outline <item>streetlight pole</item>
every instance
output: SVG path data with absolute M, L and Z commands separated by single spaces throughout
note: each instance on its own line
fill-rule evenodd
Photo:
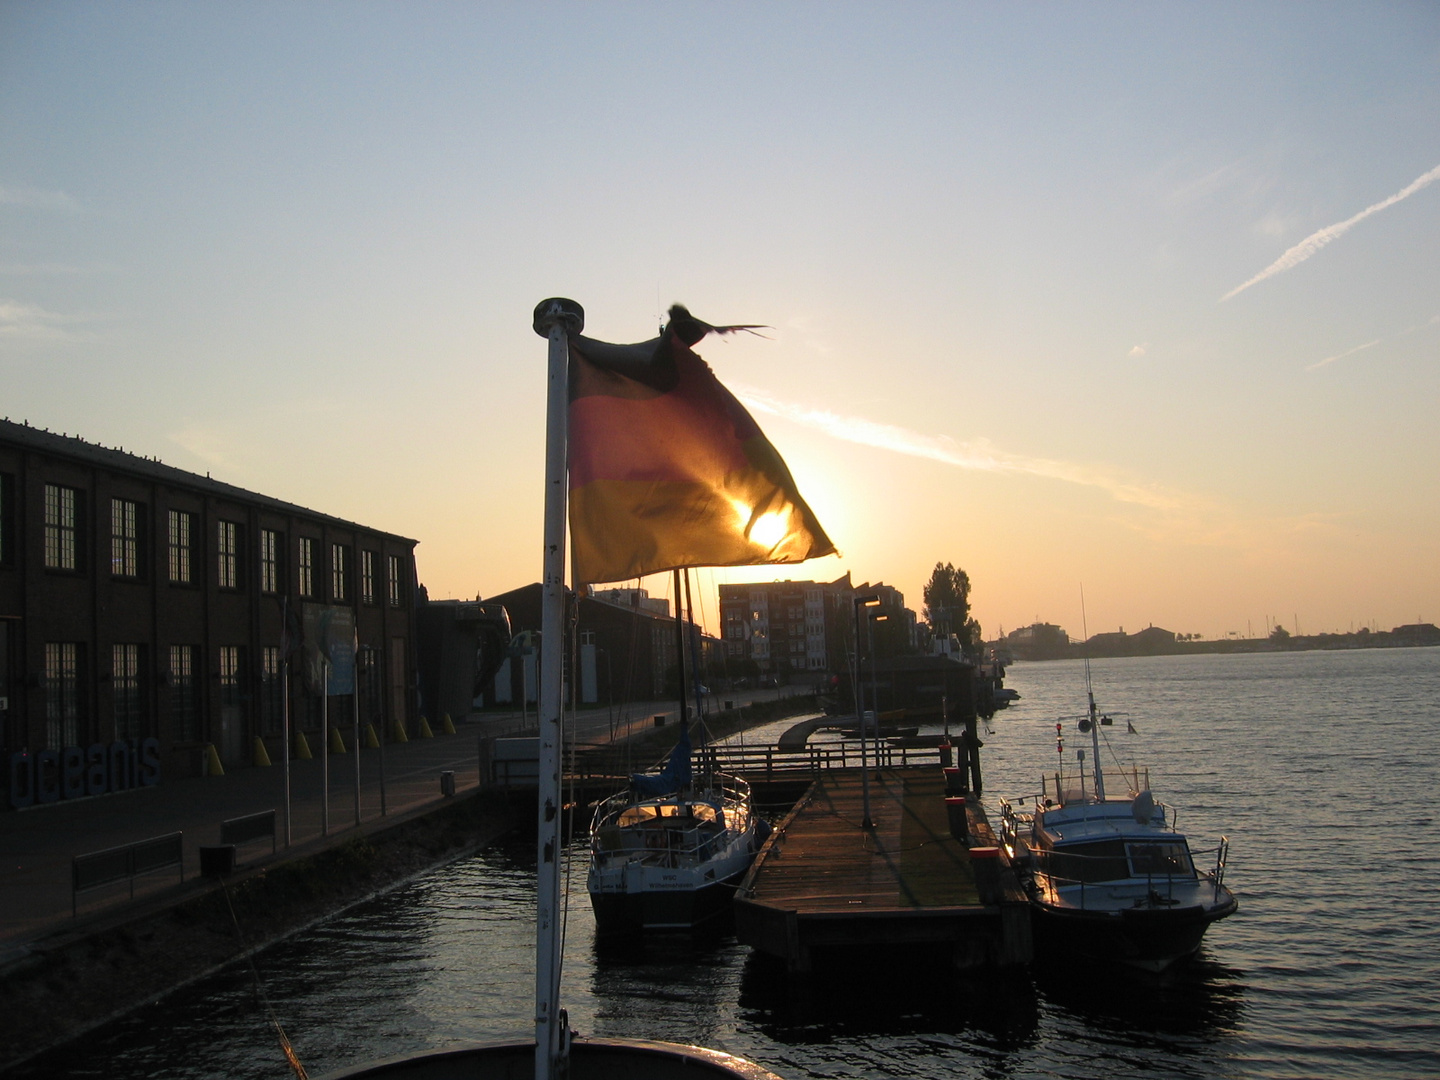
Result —
M 880 597 L 874 593 L 862 596 L 856 596 L 853 601 L 855 638 L 855 691 L 862 752 L 862 774 L 863 828 L 872 829 L 874 824 L 871 814 L 868 775 L 868 743 L 862 693 L 860 681 L 861 666 L 860 655 L 860 622 L 862 609 L 878 606 L 880 602 Z

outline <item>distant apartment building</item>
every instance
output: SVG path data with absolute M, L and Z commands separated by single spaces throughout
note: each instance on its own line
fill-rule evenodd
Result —
M 0 741 L 7 766 L 2 781 L 23 801 L 19 785 L 38 783 L 39 801 L 49 801 L 58 769 L 72 796 L 78 771 L 89 794 L 97 793 L 89 768 L 112 751 L 121 758 L 141 745 L 159 776 L 194 774 L 213 744 L 226 769 L 253 762 L 257 737 L 277 760 L 281 750 L 286 651 L 308 627 L 346 627 L 346 642 L 359 642 L 354 678 L 368 719 L 410 722 L 414 708 L 414 540 L 329 516 L 132 454 L 7 421 L 0 421 Z M 319 735 L 322 685 L 302 676 L 293 662 L 289 702 L 293 729 Z M 349 716 L 349 700 L 330 703 L 331 715 Z M 135 775 L 114 782 L 134 787 Z
M 854 597 L 861 595 L 876 595 L 895 626 L 887 629 L 887 642 L 898 643 L 901 650 L 915 646 L 916 613 L 905 608 L 903 593 L 882 583 L 853 585 L 848 573 L 832 582 L 786 581 L 720 585 L 719 590 L 722 640 L 728 660 L 754 662 L 762 674 L 778 677 L 803 673 L 817 676 L 848 671 L 854 635 Z

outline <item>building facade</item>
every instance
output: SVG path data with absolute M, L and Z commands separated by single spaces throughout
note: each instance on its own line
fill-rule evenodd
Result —
M 321 688 L 294 662 L 306 626 L 353 627 L 354 678 L 365 711 L 383 723 L 410 723 L 414 710 L 414 541 L 319 513 L 118 450 L 3 420 L 0 424 L 0 733 L 11 805 L 54 795 L 53 769 L 72 775 L 77 758 L 98 762 L 100 748 L 128 747 L 150 762 L 153 776 L 193 775 L 214 749 L 226 768 L 251 764 L 259 738 L 271 757 L 279 757 L 287 680 L 292 727 L 319 734 Z M 350 704 L 331 700 L 331 716 Z
M 832 582 L 786 581 L 719 585 L 719 601 L 723 643 L 727 658 L 733 662 L 752 661 L 762 675 L 783 678 L 802 674 L 817 678 L 845 670 L 852 637 L 846 618 L 853 590 L 848 573 Z

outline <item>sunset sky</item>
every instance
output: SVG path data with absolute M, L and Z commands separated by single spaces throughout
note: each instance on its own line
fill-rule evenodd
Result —
M 787 568 L 707 572 L 706 585 L 768 576 L 886 581 L 914 606 L 937 559 L 969 571 L 975 612 L 988 635 L 1041 620 L 1086 629 L 1262 634 L 1273 619 L 1303 633 L 1440 620 L 1440 13 L 1436 3 L 1298 4 L 21 3 L 0 1 L 0 413 L 418 539 L 419 575 L 434 597 L 490 595 L 539 579 L 545 346 L 529 325 L 536 302 L 560 294 L 584 305 L 591 337 L 644 340 L 677 300 L 707 321 L 768 324 L 768 337 L 704 341 L 697 349 L 760 421 L 842 555 Z

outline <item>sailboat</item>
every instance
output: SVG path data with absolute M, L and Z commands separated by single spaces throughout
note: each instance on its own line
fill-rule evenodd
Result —
M 573 1033 L 560 1003 L 561 933 L 561 724 L 564 648 L 543 648 L 541 662 L 539 792 L 537 802 L 537 895 L 535 1032 L 533 1040 L 471 1045 L 370 1063 L 330 1074 L 331 1080 L 452 1080 L 519 1080 L 528 1076 L 545 1080 L 780 1080 L 773 1073 L 740 1057 L 702 1047 L 631 1039 L 584 1038 Z M 549 341 L 545 491 L 542 641 L 564 641 L 564 610 L 568 379 L 571 337 L 583 328 L 583 310 L 574 301 L 556 298 L 544 301 L 535 309 L 534 330 Z M 666 341 L 645 343 L 652 350 Z
M 708 769 L 698 781 L 694 775 L 686 693 L 680 695 L 681 735 L 660 772 L 632 774 L 627 787 L 598 804 L 590 831 L 591 860 L 586 882 L 599 936 L 627 936 L 649 931 L 691 931 L 719 921 L 730 910 L 736 888 L 770 831 L 769 824 L 752 812 L 750 787 L 743 779 Z M 680 570 L 675 571 L 679 684 L 685 687 L 685 647 L 688 634 L 680 615 Z

